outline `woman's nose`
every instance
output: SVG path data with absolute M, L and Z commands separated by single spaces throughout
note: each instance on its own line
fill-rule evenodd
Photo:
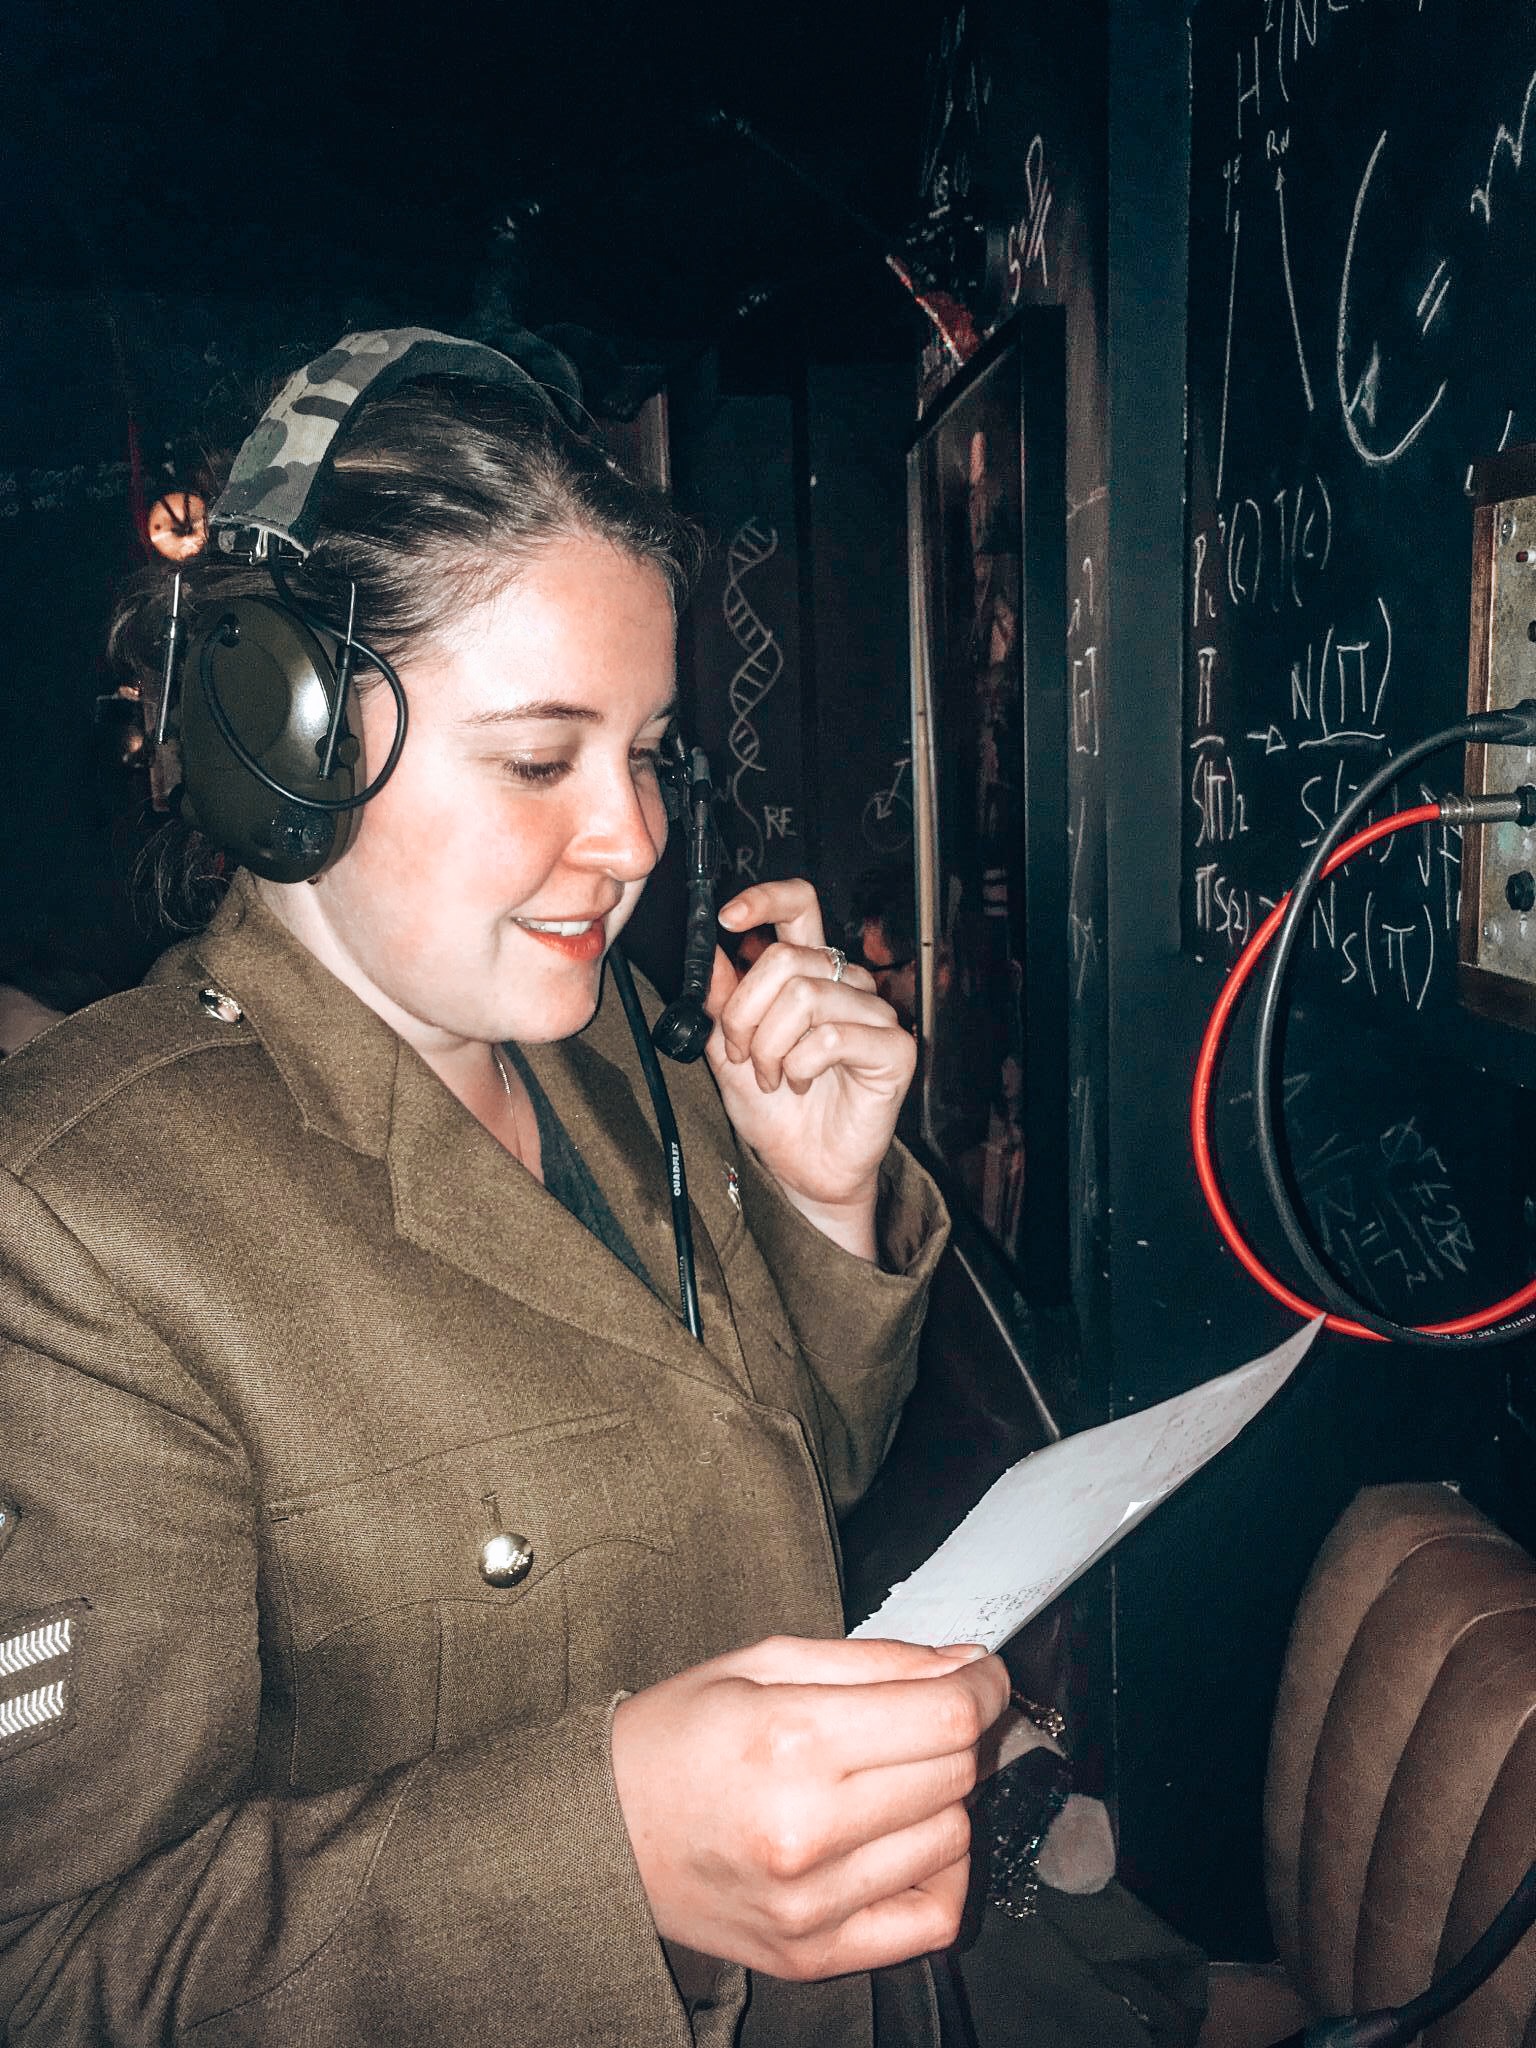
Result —
M 666 836 L 666 818 L 659 789 L 626 773 L 623 782 L 604 792 L 589 813 L 572 851 L 620 881 L 638 880 L 649 874 L 659 858 Z

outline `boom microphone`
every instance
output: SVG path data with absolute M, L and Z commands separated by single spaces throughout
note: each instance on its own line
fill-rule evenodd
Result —
M 652 1032 L 654 1046 L 676 1062 L 689 1063 L 700 1057 L 714 1025 L 703 1004 L 712 973 L 717 936 L 715 885 L 721 847 L 714 815 L 714 795 L 708 758 L 696 745 L 690 752 L 687 802 L 690 821 L 689 875 L 682 990 L 678 998 L 663 1011 Z

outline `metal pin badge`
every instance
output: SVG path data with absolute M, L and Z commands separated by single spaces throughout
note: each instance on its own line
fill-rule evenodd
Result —
M 223 990 L 209 985 L 199 991 L 198 1000 L 205 1013 L 214 1019 L 226 1024 L 237 1024 L 243 1020 L 243 1011 L 239 1003 Z
M 739 1174 L 735 1166 L 726 1166 L 726 1182 L 728 1198 L 739 1214 L 742 1210 L 742 1203 Z
M 498 1589 L 513 1588 L 528 1575 L 535 1558 L 529 1539 L 523 1535 L 501 1530 L 497 1495 L 484 1496 L 493 1532 L 481 1546 L 478 1562 L 479 1575 L 489 1585 Z

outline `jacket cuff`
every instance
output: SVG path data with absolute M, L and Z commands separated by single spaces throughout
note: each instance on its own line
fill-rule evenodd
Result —
M 532 2044 L 569 2042 L 572 2011 L 580 2010 L 582 2038 L 645 2041 L 661 2048 L 690 2048 L 690 2030 L 658 1936 L 618 1802 L 611 1761 L 611 1723 L 615 1702 L 572 1711 L 550 1726 L 513 1729 L 434 1756 L 417 1766 L 372 1880 L 373 1906 L 390 1920 L 417 1922 L 416 1953 L 439 1956 L 441 2012 L 467 2001 L 475 2014 L 499 2010 L 509 2038 Z
M 917 1342 L 933 1273 L 949 1236 L 949 1217 L 934 1181 L 899 1141 L 894 1141 L 881 1167 L 877 1212 L 878 1265 L 839 1247 L 795 1208 L 748 1146 L 741 1146 L 743 1193 L 755 1238 L 767 1262 L 803 1352 L 814 1361 L 842 1365 L 870 1356 L 899 1356 Z

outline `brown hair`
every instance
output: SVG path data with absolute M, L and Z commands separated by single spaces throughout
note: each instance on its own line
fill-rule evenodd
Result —
M 320 531 L 309 556 L 288 575 L 294 596 L 307 611 L 343 625 L 351 585 L 357 586 L 357 636 L 395 663 L 422 647 L 465 611 L 491 598 L 547 546 L 561 539 L 592 536 L 657 569 L 677 610 L 686 600 L 702 558 L 702 537 L 665 497 L 627 476 L 595 442 L 571 432 L 536 392 L 436 376 L 413 382 L 361 407 L 338 442 L 331 470 L 320 485 Z M 139 893 L 152 919 L 179 931 L 206 923 L 222 887 L 223 863 L 215 849 L 175 818 L 148 845 L 139 865 Z M 157 709 L 166 612 L 164 569 L 148 572 L 125 594 L 112 623 L 108 652 L 137 682 L 151 727 Z M 272 590 L 266 570 L 230 561 L 212 548 L 183 571 L 183 618 L 190 636 L 232 595 Z

